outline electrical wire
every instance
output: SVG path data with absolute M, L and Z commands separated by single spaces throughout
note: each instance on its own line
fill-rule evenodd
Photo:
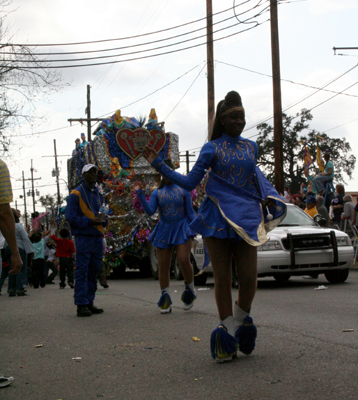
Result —
M 197 65 L 176 78 L 163 86 L 157 89 L 145 96 L 139 99 L 121 107 L 119 107 L 121 110 L 141 101 L 148 97 L 149 97 L 154 94 L 170 85 L 179 80 L 191 72 L 195 69 L 200 66 L 201 63 Z M 14 138 L 37 135 L 42 134 L 54 132 L 60 130 L 67 129 L 71 128 L 75 126 L 79 126 L 80 124 L 79 123 L 73 125 L 54 129 L 46 131 L 33 133 L 17 135 L 12 138 Z M 114 110 L 100 116 L 97 118 L 102 118 L 112 114 L 117 110 Z M 96 125 L 96 123 L 93 124 Z
M 174 107 L 164 119 L 164 122 L 170 115 L 177 107 L 183 99 L 194 84 L 199 77 L 200 75 L 207 63 L 205 63 L 201 70 L 200 70 L 198 74 L 187 90 L 183 95 L 176 105 Z
M 337 92 L 335 91 L 322 88 L 298 82 L 291 80 L 281 78 L 281 82 L 285 82 L 305 87 L 328 92 L 331 93 L 339 93 Z M 272 78 L 272 75 L 263 73 L 234 65 L 232 64 L 221 61 L 215 61 L 219 64 L 221 64 L 233 67 L 242 70 L 266 77 Z M 353 97 L 358 97 L 358 95 L 356 95 L 345 93 L 340 93 L 346 96 Z M 346 72 L 347 73 L 354 69 L 358 66 L 358 64 L 356 64 L 356 65 Z
M 165 32 L 176 29 L 196 23 L 207 19 L 207 16 L 199 19 L 195 20 L 182 24 L 172 27 L 156 31 L 143 34 L 125 37 L 119 38 L 109 39 L 105 39 L 93 41 L 81 42 L 64 43 L 42 44 L 11 44 L 3 43 L 0 47 L 9 47 L 13 46 L 24 47 L 46 47 L 65 46 L 80 45 L 101 43 L 114 41 L 125 40 L 129 40 L 141 37 L 146 36 L 152 35 Z M 212 14 L 214 16 L 224 13 L 228 11 L 231 11 L 232 7 L 223 10 Z M 243 3 L 237 5 L 236 7 L 238 7 L 246 2 L 245 0 Z
M 169 44 L 163 46 L 159 46 L 148 49 L 146 49 L 124 53 L 111 55 L 106 55 L 95 57 L 90 57 L 74 59 L 63 59 L 51 60 L 45 59 L 41 60 L 35 59 L 26 60 L 22 59 L 14 59 L 6 60 L 6 62 L 13 63 L 46 63 L 69 62 L 75 62 L 97 60 L 113 58 L 126 56 L 144 53 L 151 51 L 161 50 L 164 49 L 190 42 L 207 37 L 206 33 L 202 34 L 202 35 L 192 38 Z M 246 22 L 240 22 L 224 27 L 213 32 L 214 34 L 237 26 Z M 138 45 L 127 46 L 122 48 L 130 48 L 147 45 L 145 44 L 136 44 Z M 247 29 L 252 29 L 256 27 L 261 24 L 256 21 L 254 26 Z M 147 43 L 149 44 L 156 43 L 164 41 L 169 39 L 161 39 L 155 42 Z M 260 13 L 253 16 L 248 19 L 256 18 L 261 15 L 262 11 Z M 235 34 L 238 34 L 246 31 L 244 30 Z M 180 51 L 185 49 L 177 49 Z M 33 68 L 28 66 L 27 66 L 27 68 Z M 181 35 L 177 37 L 185 35 L 186 34 Z M 40 68 L 38 65 L 36 68 Z M 206 42 L 201 44 L 206 44 Z M 232 19 L 233 17 L 228 18 Z

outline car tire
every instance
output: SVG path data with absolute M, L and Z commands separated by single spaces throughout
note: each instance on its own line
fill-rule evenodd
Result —
M 111 279 L 123 279 L 125 275 L 126 268 L 126 264 L 124 263 L 120 263 L 120 265 L 116 267 L 114 267 L 110 275 Z
M 157 252 L 155 247 L 151 245 L 150 248 L 150 267 L 152 275 L 152 277 L 156 280 L 158 280 L 158 263 Z
M 290 278 L 291 276 L 288 274 L 275 274 L 274 277 L 274 279 L 278 282 L 282 283 L 287 282 Z
M 328 281 L 329 282 L 334 284 L 338 283 L 342 283 L 346 281 L 349 275 L 349 269 L 345 269 L 343 270 L 339 270 L 326 272 L 325 275 L 325 276 Z
M 177 261 L 177 255 L 175 250 L 173 251 L 172 260 L 172 267 L 174 275 L 174 277 L 177 281 L 181 281 L 185 279 L 184 278 L 180 269 L 179 265 Z

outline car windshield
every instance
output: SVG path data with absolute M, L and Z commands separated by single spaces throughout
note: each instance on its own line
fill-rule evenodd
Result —
M 281 223 L 280 222 L 279 226 L 298 226 L 303 225 L 316 226 L 316 224 L 313 219 L 300 208 L 296 206 L 287 206 L 287 213 L 285 217 Z

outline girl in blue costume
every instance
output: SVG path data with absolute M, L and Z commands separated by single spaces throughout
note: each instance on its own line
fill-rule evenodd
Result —
M 173 249 L 176 249 L 178 263 L 184 277 L 185 283 L 185 288 L 181 298 L 184 304 L 184 310 L 188 310 L 193 307 L 193 303 L 196 298 L 196 292 L 194 286 L 194 279 L 193 268 L 190 262 L 191 244 L 191 239 L 196 233 L 190 229 L 189 224 L 195 217 L 195 213 L 192 205 L 191 194 L 171 182 L 167 179 L 163 177 L 159 188 L 153 191 L 149 203 L 147 202 L 139 184 L 134 186 L 146 214 L 152 216 L 159 207 L 160 220 L 153 231 L 149 239 L 156 248 L 158 260 L 158 275 L 161 291 L 161 295 L 158 305 L 161 309 L 161 313 L 170 313 L 172 303 L 169 290 L 171 260 Z M 169 167 L 174 168 L 170 159 L 163 160 Z
M 202 235 L 210 256 L 215 280 L 215 296 L 221 324 L 211 333 L 211 356 L 219 362 L 230 360 L 237 355 L 237 350 L 249 355 L 255 347 L 257 330 L 249 314 L 256 290 L 257 282 L 257 247 L 267 241 L 266 232 L 278 225 L 285 215 L 286 207 L 281 197 L 256 166 L 258 148 L 256 143 L 240 136 L 246 124 L 245 114 L 240 95 L 233 91 L 218 103 L 214 123 L 209 136 L 209 142 L 204 145 L 197 161 L 191 172 L 185 177 L 168 168 L 159 157 L 153 148 L 146 146 L 143 155 L 157 171 L 186 190 L 191 190 L 197 186 L 207 171 L 206 193 L 207 195 L 190 227 Z M 233 258 L 235 263 L 239 286 L 237 301 L 232 305 L 231 279 Z

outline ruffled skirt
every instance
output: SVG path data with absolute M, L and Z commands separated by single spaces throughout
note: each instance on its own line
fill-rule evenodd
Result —
M 175 223 L 170 223 L 160 220 L 154 229 L 149 238 L 149 239 L 155 247 L 162 248 L 168 248 L 182 244 L 186 243 L 191 237 L 195 236 L 196 233 L 190 228 L 188 220 L 185 218 Z

